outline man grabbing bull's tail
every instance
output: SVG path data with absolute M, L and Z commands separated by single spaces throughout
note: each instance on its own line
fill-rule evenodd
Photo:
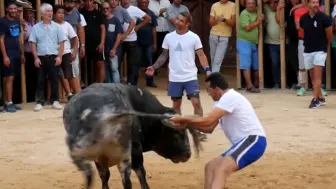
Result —
M 211 113 L 204 117 L 190 118 L 177 116 L 170 119 L 177 124 L 176 127 L 183 127 L 186 125 L 191 124 L 204 133 L 212 133 L 216 126 L 220 123 L 221 128 L 232 144 L 230 149 L 208 163 L 207 163 L 205 171 L 205 189 L 219 189 L 224 188 L 225 181 L 232 173 L 242 169 L 258 160 L 264 153 L 267 145 L 265 132 L 250 102 L 242 95 L 234 90 L 229 88 L 227 82 L 222 74 L 217 72 L 211 74 L 206 80 L 208 83 L 207 91 L 214 101 L 214 108 Z

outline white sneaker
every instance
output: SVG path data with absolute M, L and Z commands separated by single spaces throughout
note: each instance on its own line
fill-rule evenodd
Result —
M 63 105 L 62 107 L 58 101 L 54 101 L 52 105 L 52 108 L 59 110 L 63 109 Z
M 43 106 L 41 104 L 37 104 L 34 109 L 34 111 L 38 112 L 38 111 L 42 110 Z

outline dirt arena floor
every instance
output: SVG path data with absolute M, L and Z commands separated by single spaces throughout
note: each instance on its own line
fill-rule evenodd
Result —
M 227 188 L 234 189 L 336 189 L 336 184 L 336 94 L 331 93 L 326 98 L 328 105 L 315 110 L 307 109 L 312 95 L 310 91 L 305 97 L 295 97 L 295 91 L 286 90 L 282 91 L 266 90 L 259 94 L 249 94 L 241 91 L 252 103 L 266 131 L 268 138 L 268 147 L 264 156 L 257 162 L 229 178 Z M 33 112 L 34 103 L 23 106 L 24 110 L 13 114 L 8 113 L 0 114 L 0 189 L 83 189 L 84 177 L 70 161 L 65 143 L 65 133 L 61 118 L 62 111 L 53 110 L 49 107 L 38 113 Z M 205 163 L 226 150 L 230 145 L 219 127 L 209 137 L 208 142 L 204 144 L 204 150 L 198 159 L 193 157 L 185 164 L 175 164 L 152 153 L 145 153 L 145 164 L 149 185 L 155 189 L 203 189 L 203 175 Z M 161 82 L 160 89 L 152 90 L 163 104 L 171 106 L 170 100 L 166 95 L 166 82 Z M 110 188 L 117 189 L 122 189 L 121 181 L 117 168 L 111 168 Z M 201 99 L 205 114 L 210 111 L 212 102 L 206 91 L 201 90 Z M 183 101 L 183 114 L 192 114 L 192 105 L 187 101 Z M 133 188 L 140 189 L 138 181 L 133 171 L 132 176 Z M 96 171 L 94 188 L 101 189 L 101 184 Z

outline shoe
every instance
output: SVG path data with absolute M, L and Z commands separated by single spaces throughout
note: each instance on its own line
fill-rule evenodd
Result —
M 315 99 L 314 97 L 311 102 L 309 107 L 310 109 L 314 109 L 320 106 L 320 101 Z
M 302 87 L 298 90 L 297 91 L 297 96 L 303 96 L 305 94 L 306 90 L 306 89 Z
M 52 108 L 59 110 L 63 109 L 63 105 L 62 107 L 58 101 L 54 101 L 52 105 Z
M 327 103 L 326 104 L 325 98 L 319 98 L 318 101 L 319 99 L 319 104 L 322 106 L 326 105 Z
M 41 104 L 37 104 L 34 109 L 35 112 L 37 112 L 41 110 L 42 110 L 43 106 Z
M 70 99 L 75 95 L 73 94 L 72 94 L 67 97 L 68 101 L 72 100 Z
M 5 104 L 5 108 L 7 112 L 16 112 L 16 109 L 14 104 L 10 102 L 11 103 Z
M 321 92 L 323 96 L 327 96 L 328 95 L 326 91 L 324 90 L 326 89 L 321 88 Z

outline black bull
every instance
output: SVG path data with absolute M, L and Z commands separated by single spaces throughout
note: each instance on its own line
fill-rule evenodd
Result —
M 192 136 L 197 155 L 201 147 L 201 142 L 198 137 L 196 130 L 191 127 L 187 129 L 178 130 L 173 128 L 168 118 L 177 113 L 173 109 L 163 106 L 154 95 L 144 89 L 139 89 L 134 86 L 118 84 L 92 84 L 73 97 L 66 105 L 63 112 L 63 122 L 67 133 L 66 140 L 73 163 L 86 175 L 86 189 L 91 188 L 93 173 L 90 161 L 94 161 L 99 173 L 102 183 L 102 189 L 109 189 L 108 182 L 110 176 L 109 167 L 116 165 L 121 175 L 123 185 L 125 189 L 131 189 L 132 186 L 130 178 L 131 170 L 134 170 L 140 182 L 142 189 L 149 189 L 146 179 L 146 173 L 143 163 L 143 152 L 153 151 L 165 158 L 170 160 L 175 163 L 184 162 L 188 161 L 191 156 L 190 146 L 187 131 L 189 131 Z

